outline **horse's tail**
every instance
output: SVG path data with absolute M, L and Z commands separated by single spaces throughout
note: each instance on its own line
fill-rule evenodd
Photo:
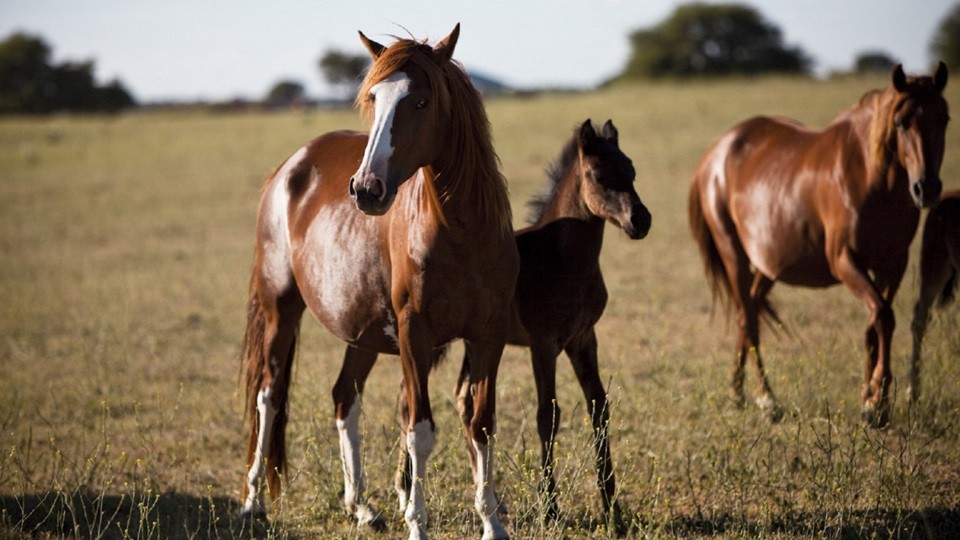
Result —
M 691 231 L 700 251 L 704 263 L 705 271 L 712 293 L 714 304 L 719 300 L 725 311 L 729 314 L 734 296 L 731 281 L 713 235 L 707 223 L 703 209 L 699 183 L 696 177 L 692 184 L 688 201 L 688 214 Z M 759 314 L 774 330 L 783 328 L 782 320 L 766 296 L 757 303 Z
M 261 426 L 258 405 L 267 374 L 271 375 L 269 399 L 276 410 L 269 432 L 269 439 L 264 443 L 263 454 L 266 458 L 261 466 L 266 467 L 266 479 L 272 499 L 276 502 L 281 492 L 281 477 L 286 471 L 286 453 L 285 434 L 288 417 L 287 409 L 290 378 L 299 330 L 299 318 L 295 320 L 293 328 L 287 328 L 286 332 L 290 333 L 290 346 L 279 365 L 269 366 L 271 344 L 267 344 L 268 324 L 277 324 L 277 314 L 269 315 L 262 302 L 258 284 L 258 271 L 256 267 L 251 282 L 247 310 L 247 321 L 243 339 L 241 362 L 241 386 L 245 392 L 245 414 L 248 424 L 247 466 L 249 471 L 257 453 Z M 247 498 L 248 482 L 244 482 L 243 498 Z M 274 340 L 278 331 L 271 331 Z
M 690 190 L 688 202 L 688 215 L 692 234 L 698 246 L 704 265 L 706 276 L 711 289 L 714 305 L 719 300 L 724 309 L 728 311 L 733 293 L 729 277 L 711 231 L 709 228 L 703 211 L 699 183 L 695 177 Z

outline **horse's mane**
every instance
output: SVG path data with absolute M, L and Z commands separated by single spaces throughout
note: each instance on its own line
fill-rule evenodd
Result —
M 453 169 L 443 171 L 427 171 L 426 188 L 429 196 L 436 202 L 458 197 L 477 201 L 478 214 L 493 220 L 494 225 L 505 230 L 512 230 L 512 218 L 506 183 L 499 169 L 499 160 L 493 148 L 490 125 L 479 94 L 458 62 L 451 60 L 438 64 L 433 49 L 424 42 L 407 39 L 398 39 L 377 58 L 360 86 L 355 103 L 361 113 L 368 119 L 372 119 L 373 107 L 366 99 L 374 85 L 400 70 L 410 61 L 426 72 L 435 106 L 430 108 L 433 114 L 445 113 L 452 121 L 451 142 L 457 157 L 452 161 Z M 434 174 L 443 175 L 447 183 L 438 194 L 434 182 L 430 181 Z M 445 222 L 439 204 L 431 205 L 440 220 Z
M 552 162 L 546 169 L 547 180 L 543 189 L 527 203 L 529 214 L 527 218 L 527 223 L 532 225 L 537 223 L 543 215 L 549 203 L 553 200 L 566 172 L 575 162 L 579 156 L 578 135 L 575 133 L 566 144 L 557 159 Z

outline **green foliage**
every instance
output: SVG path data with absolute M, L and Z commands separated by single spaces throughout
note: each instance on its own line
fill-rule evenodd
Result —
M 944 18 L 941 22 L 932 39 L 929 46 L 929 50 L 933 64 L 941 60 L 945 62 L 949 68 L 955 69 L 960 68 L 960 2 L 954 6 L 954 7 Z
M 280 107 L 292 105 L 305 99 L 305 91 L 304 87 L 301 83 L 290 80 L 284 80 L 275 84 L 268 93 L 265 100 L 268 105 Z
M 858 55 L 854 64 L 854 72 L 861 74 L 870 73 L 890 74 L 898 61 L 882 51 L 868 51 Z
M 0 42 L 0 113 L 44 113 L 62 110 L 88 112 L 102 111 L 111 112 L 134 105 L 134 99 L 118 80 L 102 87 L 96 85 L 94 77 L 94 61 L 68 62 L 58 65 L 50 64 L 50 47 L 39 37 L 19 32 Z
M 364 55 L 354 55 L 335 50 L 329 50 L 319 60 L 318 65 L 326 81 L 332 85 L 353 87 L 359 83 L 363 74 L 370 62 L 369 58 Z
M 669 18 L 651 28 L 637 30 L 629 36 L 633 51 L 621 78 L 650 78 L 669 76 L 679 77 L 769 73 L 807 73 L 811 61 L 799 47 L 787 47 L 783 42 L 780 28 L 765 20 L 755 8 L 737 4 L 712 4 L 692 3 L 678 7 Z

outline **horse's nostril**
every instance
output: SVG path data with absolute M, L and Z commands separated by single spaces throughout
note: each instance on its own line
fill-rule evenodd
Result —
M 378 199 L 382 199 L 385 192 L 385 187 L 384 183 L 380 178 L 376 178 L 373 183 L 373 184 L 369 190 L 369 194 L 374 198 Z
M 349 183 L 348 189 L 350 197 L 356 198 L 357 195 L 354 184 L 355 182 L 354 178 L 350 178 Z
M 914 195 L 918 197 L 922 196 L 922 188 L 920 184 L 920 182 L 917 182 L 913 184 L 912 189 Z

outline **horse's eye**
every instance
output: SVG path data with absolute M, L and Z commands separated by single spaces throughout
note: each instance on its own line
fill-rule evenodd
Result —
M 894 122 L 896 129 L 901 130 L 903 130 L 905 126 L 902 118 L 896 118 Z
M 419 101 L 415 104 L 416 109 L 421 110 L 426 108 L 428 104 L 428 100 L 424 99 Z
M 367 97 L 367 102 L 372 104 L 375 103 L 375 94 L 371 93 L 369 93 Z

